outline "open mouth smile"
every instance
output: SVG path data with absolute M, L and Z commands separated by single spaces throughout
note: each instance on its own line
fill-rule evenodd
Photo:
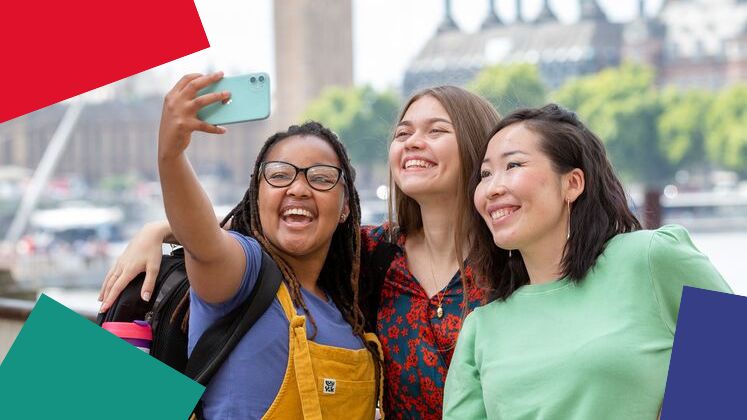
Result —
M 303 227 L 309 224 L 315 220 L 315 216 L 313 212 L 306 208 L 298 206 L 286 206 L 281 210 L 280 215 L 281 220 L 291 227 Z
M 520 206 L 502 206 L 500 207 L 493 207 L 488 209 L 488 214 L 492 222 L 494 223 L 502 221 L 511 215 L 515 212 L 520 209 Z
M 428 169 L 437 166 L 434 162 L 424 159 L 420 158 L 411 158 L 406 158 L 402 166 L 403 169 L 408 170 Z

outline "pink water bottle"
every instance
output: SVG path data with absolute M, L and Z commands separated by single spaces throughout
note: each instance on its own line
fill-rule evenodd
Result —
M 152 340 L 152 331 L 150 326 L 147 322 L 138 320 L 133 322 L 106 322 L 102 324 L 102 328 L 121 338 L 131 344 L 148 353 L 150 352 Z

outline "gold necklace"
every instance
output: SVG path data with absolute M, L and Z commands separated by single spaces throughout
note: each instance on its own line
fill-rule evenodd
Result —
M 432 261 L 433 260 L 431 251 L 427 240 L 424 234 L 424 239 L 426 243 L 426 247 L 428 251 L 429 257 L 429 264 L 432 277 L 432 281 L 434 288 L 437 288 L 438 284 L 434 273 Z M 438 290 L 436 296 L 438 297 L 438 301 L 436 313 L 437 316 L 440 320 L 444 314 L 442 306 L 442 302 L 445 295 L 444 290 Z

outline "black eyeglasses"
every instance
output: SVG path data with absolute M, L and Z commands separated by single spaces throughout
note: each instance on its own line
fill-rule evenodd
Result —
M 342 169 L 334 166 L 321 164 L 303 168 L 298 167 L 290 163 L 281 161 L 268 161 L 262 163 L 260 169 L 264 178 L 269 185 L 278 188 L 286 187 L 292 184 L 295 180 L 299 172 L 302 172 L 311 188 L 318 191 L 328 191 L 335 187 L 342 175 Z

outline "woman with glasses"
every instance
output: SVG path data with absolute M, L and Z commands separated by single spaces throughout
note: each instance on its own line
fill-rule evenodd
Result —
M 391 204 L 395 211 L 382 226 L 364 226 L 361 230 L 360 303 L 370 329 L 376 329 L 383 348 L 385 384 L 383 406 L 388 418 L 441 419 L 444 384 L 463 316 L 484 301 L 484 294 L 472 280 L 472 270 L 462 262 L 469 249 L 469 238 L 457 239 L 458 232 L 467 232 L 463 211 L 471 206 L 471 199 L 467 193 L 467 182 L 479 166 L 479 151 L 488 140 L 489 131 L 499 122 L 499 114 L 486 100 L 459 87 L 439 86 L 418 91 L 407 100 L 397 121 L 389 149 L 389 161 L 392 184 Z M 157 222 L 145 226 L 134 238 L 109 272 L 101 290 L 102 310 L 106 310 L 130 281 L 143 270 L 147 273 L 142 291 L 144 300 L 149 299 L 160 262 L 162 241 L 175 242 L 167 223 Z M 288 175 L 277 174 L 281 180 L 294 176 L 288 168 Z
M 208 76 L 188 75 L 181 79 L 165 98 L 158 142 L 158 164 L 166 213 L 174 235 L 185 248 L 185 262 L 190 285 L 189 352 L 208 327 L 242 304 L 250 294 L 259 274 L 264 249 L 278 266 L 284 278 L 274 302 L 236 346 L 208 386 L 202 400 L 205 419 L 249 419 L 328 418 L 373 419 L 381 374 L 378 342 L 373 334 L 364 332 L 364 318 L 357 302 L 360 249 L 360 205 L 354 185 L 354 174 L 342 144 L 332 132 L 313 121 L 270 136 L 260 151 L 245 198 L 233 209 L 221 225 L 231 219 L 230 231 L 216 224 L 212 206 L 191 167 L 185 153 L 194 130 L 221 135 L 226 129 L 201 122 L 195 115 L 202 106 L 229 98 L 226 92 L 196 96 L 198 91 L 223 77 L 219 72 Z

